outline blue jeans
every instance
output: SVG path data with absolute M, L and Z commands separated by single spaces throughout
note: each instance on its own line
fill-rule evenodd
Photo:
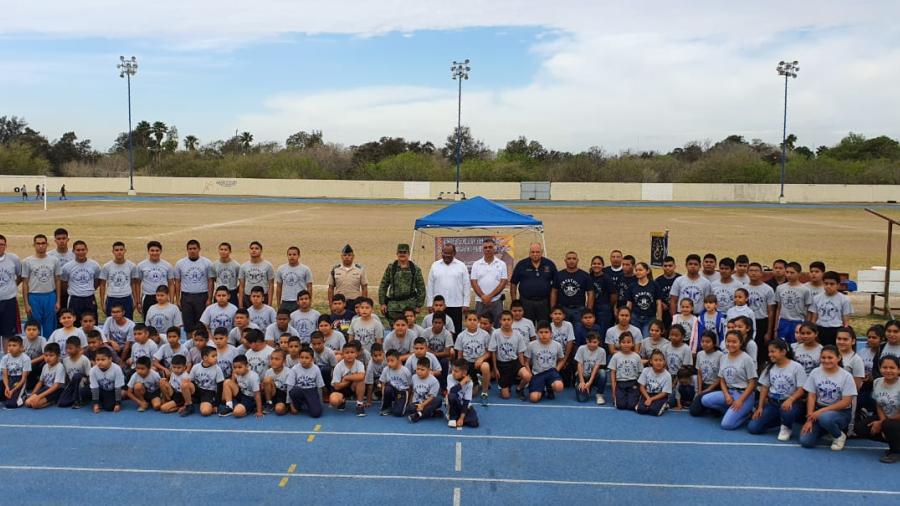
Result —
M 748 396 L 738 412 L 726 405 L 724 394 L 720 391 L 716 391 L 703 396 L 701 400 L 704 407 L 715 410 L 723 414 L 721 425 L 722 430 L 734 430 L 738 428 L 748 419 L 755 408 L 756 404 L 755 400 L 756 398 L 755 392 Z M 738 390 L 730 389 L 729 393 L 733 399 L 739 398 L 744 393 Z
M 596 324 L 602 331 L 601 335 L 605 335 L 606 330 L 607 330 L 614 325 L 613 311 L 611 305 L 595 305 L 594 309 Z
M 652 317 L 643 317 L 638 315 L 634 315 L 631 320 L 631 324 L 640 329 L 642 334 L 642 338 L 645 339 L 649 336 L 649 329 L 650 323 L 656 318 Z
M 44 293 L 28 293 L 28 301 L 32 311 L 31 315 L 32 319 L 37 320 L 41 328 L 41 336 L 49 337 L 52 332 L 57 328 L 57 318 L 55 306 L 57 297 L 55 292 L 48 292 Z
M 820 436 L 825 432 L 836 438 L 846 431 L 851 419 L 851 409 L 846 409 L 841 411 L 827 411 L 821 414 L 818 419 L 813 423 L 812 430 L 808 433 L 799 435 L 799 441 L 802 446 L 806 448 L 814 448 Z
M 565 320 L 569 322 L 574 326 L 580 322 L 582 314 L 584 313 L 585 309 L 583 306 L 573 306 L 564 308 L 565 314 Z
M 777 427 L 781 425 L 792 428 L 795 421 L 802 418 L 804 402 L 798 401 L 793 403 L 791 410 L 785 412 L 781 407 L 782 400 L 776 400 L 770 397 L 763 409 L 760 419 L 750 420 L 747 429 L 752 434 L 763 434 L 768 430 Z
M 577 381 L 575 385 L 576 399 L 579 402 L 587 402 L 594 393 L 602 395 L 604 394 L 607 381 L 607 371 L 603 369 L 599 369 L 594 382 L 587 391 L 583 392 L 577 388 Z M 590 378 L 587 376 L 586 380 Z

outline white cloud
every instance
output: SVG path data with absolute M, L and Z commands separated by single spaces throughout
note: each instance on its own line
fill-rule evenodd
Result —
M 539 139 L 548 147 L 579 150 L 595 144 L 611 149 L 667 149 L 693 139 L 718 139 L 733 132 L 777 142 L 781 130 L 782 87 L 773 67 L 781 57 L 801 60 L 800 78 L 791 82 L 789 131 L 797 133 L 802 144 L 833 143 L 849 130 L 900 137 L 896 113 L 900 105 L 895 83 L 900 82 L 900 32 L 896 25 L 900 4 L 888 1 L 838 2 L 757 2 L 731 5 L 712 1 L 686 3 L 654 1 L 625 3 L 484 1 L 443 2 L 357 1 L 333 2 L 258 1 L 254 2 L 170 1 L 129 5 L 125 13 L 119 3 L 107 0 L 86 2 L 24 2 L 11 5 L 0 22 L 0 35 L 39 33 L 61 38 L 84 36 L 146 38 L 186 51 L 201 49 L 223 50 L 298 33 L 340 33 L 367 37 L 392 32 L 414 35 L 418 30 L 475 27 L 542 26 L 548 32 L 531 47 L 542 63 L 532 82 L 522 87 L 486 90 L 478 85 L 478 57 L 473 55 L 472 80 L 464 87 L 463 122 L 495 148 L 520 134 Z M 449 80 L 446 89 L 419 88 L 400 82 L 390 87 L 363 87 L 298 94 L 287 89 L 267 99 L 264 110 L 238 112 L 234 121 L 261 139 L 282 140 L 297 129 L 322 128 L 328 140 L 354 145 L 385 134 L 441 142 L 455 123 L 456 92 Z

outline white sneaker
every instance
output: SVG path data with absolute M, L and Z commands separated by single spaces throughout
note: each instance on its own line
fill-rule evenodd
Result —
M 780 431 L 777 438 L 780 441 L 789 441 L 791 437 L 792 433 L 792 428 L 784 425 L 781 425 Z
M 449 420 L 448 423 L 448 427 L 452 428 L 456 428 L 456 420 Z
M 597 394 L 596 397 L 596 404 L 599 405 L 604 405 L 606 402 L 604 396 L 601 394 Z
M 831 450 L 836 451 L 840 451 L 844 448 L 847 438 L 846 434 L 842 432 L 840 436 L 834 439 L 831 445 Z

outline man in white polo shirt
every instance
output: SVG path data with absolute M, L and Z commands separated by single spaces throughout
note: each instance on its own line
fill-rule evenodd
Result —
M 491 238 L 485 238 L 482 248 L 484 256 L 473 264 L 471 271 L 471 285 L 475 293 L 479 298 L 476 304 L 476 311 L 479 315 L 486 312 L 492 315 L 495 327 L 499 326 L 499 321 L 503 308 L 503 297 L 502 293 L 508 283 L 508 273 L 506 263 L 495 257 L 495 241 Z
M 435 295 L 443 296 L 446 304 L 445 314 L 452 320 L 454 330 L 463 330 L 462 321 L 463 308 L 468 308 L 470 301 L 470 286 L 469 273 L 465 263 L 455 258 L 456 252 L 456 245 L 447 242 L 442 249 L 442 259 L 434 262 L 430 269 L 426 286 L 427 299 L 426 303 L 431 311 Z

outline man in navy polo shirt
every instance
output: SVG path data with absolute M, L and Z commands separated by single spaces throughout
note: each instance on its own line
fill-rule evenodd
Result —
M 542 244 L 532 243 L 529 249 L 529 257 L 518 262 L 513 271 L 510 287 L 511 297 L 514 301 L 518 297 L 523 304 L 525 317 L 536 323 L 541 320 L 549 321 L 550 309 L 550 296 L 557 270 L 554 263 L 543 256 Z
M 550 301 L 552 307 L 560 306 L 565 310 L 566 318 L 573 326 L 580 321 L 582 313 L 588 308 L 593 308 L 593 284 L 587 272 L 578 268 L 578 255 L 573 251 L 568 251 L 565 257 L 566 268 L 557 272 L 555 279 Z

